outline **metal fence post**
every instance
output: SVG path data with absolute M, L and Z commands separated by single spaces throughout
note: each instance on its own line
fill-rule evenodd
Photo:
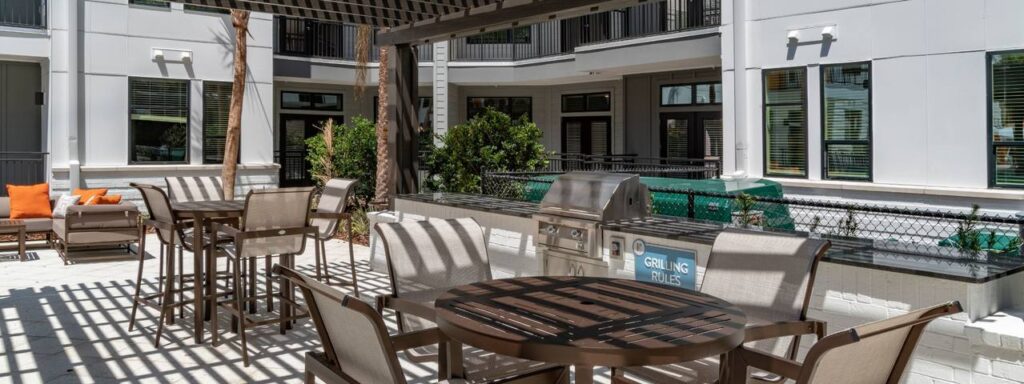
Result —
M 687 191 L 687 217 L 691 219 L 695 219 L 695 191 L 691 189 Z

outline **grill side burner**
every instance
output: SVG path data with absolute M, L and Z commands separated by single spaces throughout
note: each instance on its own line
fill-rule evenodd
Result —
M 595 172 L 574 172 L 558 176 L 540 204 L 540 213 L 533 216 L 537 226 L 537 250 L 543 262 L 545 275 L 601 275 L 602 267 L 607 275 L 607 265 L 602 260 L 601 248 L 602 242 L 601 225 L 608 222 L 648 218 L 648 190 L 640 181 L 638 175 Z

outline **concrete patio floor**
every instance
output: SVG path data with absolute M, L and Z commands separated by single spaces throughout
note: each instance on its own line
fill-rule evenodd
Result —
M 305 318 L 284 336 L 274 327 L 252 330 L 249 337 L 252 366 L 243 368 L 237 336 L 222 326 L 222 344 L 216 348 L 208 341 L 200 346 L 193 342 L 192 313 L 186 308 L 185 319 L 166 327 L 160 349 L 153 347 L 157 311 L 140 308 L 136 329 L 129 333 L 128 326 L 138 258 L 120 251 L 95 251 L 76 255 L 74 264 L 65 265 L 52 249 L 30 248 L 30 261 L 20 262 L 10 251 L 0 251 L 0 383 L 43 383 L 144 382 L 163 383 L 210 382 L 225 383 L 263 383 L 302 382 L 303 353 L 320 346 L 311 322 Z M 388 290 L 387 275 L 368 270 L 369 248 L 356 246 L 362 296 L 367 300 Z M 159 249 L 154 237 L 148 242 L 143 287 L 155 293 Z M 433 382 L 436 370 L 433 364 L 402 361 L 411 384 Z M 348 272 L 347 243 L 332 240 L 327 246 L 333 273 Z M 298 269 L 307 273 L 314 272 L 311 247 L 308 253 L 296 259 Z M 190 268 L 190 262 L 186 262 L 186 274 Z M 389 326 L 395 326 L 389 317 Z

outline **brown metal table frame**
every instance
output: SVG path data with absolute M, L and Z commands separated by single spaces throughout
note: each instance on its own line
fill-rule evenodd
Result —
M 594 366 L 619 367 L 681 363 L 711 356 L 721 356 L 741 345 L 745 335 L 746 316 L 740 309 L 725 301 L 708 295 L 669 286 L 631 280 L 588 277 L 544 276 L 495 280 L 452 288 L 435 301 L 436 322 L 440 330 L 452 340 L 499 354 L 542 362 L 576 366 L 576 383 L 592 383 Z M 453 364 L 460 364 L 457 353 L 453 353 Z
M 200 345 L 204 340 L 204 321 L 210 320 L 212 298 L 215 293 L 215 275 L 204 272 L 214 270 L 212 263 L 216 262 L 214 255 L 209 254 L 204 244 L 203 235 L 208 219 L 240 217 L 245 210 L 245 201 L 234 200 L 232 201 L 218 201 L 184 202 L 172 203 L 172 209 L 176 217 L 193 220 L 193 244 L 194 256 L 193 265 L 196 281 L 193 288 L 195 317 L 194 321 L 195 337 L 195 342 Z M 200 285 L 198 276 L 205 276 Z M 205 286 L 205 294 L 203 290 Z
M 16 219 L 10 219 L 6 220 L 0 220 L 0 228 L 17 228 L 17 237 L 19 261 L 23 262 L 27 260 L 26 247 L 26 225 L 22 220 Z

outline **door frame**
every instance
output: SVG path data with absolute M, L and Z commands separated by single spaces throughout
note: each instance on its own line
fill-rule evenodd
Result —
M 663 158 L 667 158 L 667 119 L 684 119 L 688 121 L 687 132 L 688 145 L 686 158 L 693 159 L 704 159 L 706 151 L 704 120 L 710 118 L 722 118 L 722 111 L 693 111 L 691 112 L 665 112 L 659 113 L 659 155 Z
M 609 156 L 613 154 L 612 139 L 613 134 L 612 117 L 608 115 L 595 115 L 593 116 L 563 116 L 562 118 L 560 143 L 561 153 L 567 154 L 567 139 L 566 141 L 567 126 L 570 121 L 580 121 L 585 122 L 585 128 L 581 134 L 581 150 L 580 154 L 593 155 L 590 147 L 591 141 L 591 129 L 593 121 L 603 121 L 607 123 L 607 134 L 606 145 L 609 152 L 603 156 Z
M 282 187 L 295 186 L 305 186 L 305 181 L 313 181 L 308 177 L 309 163 L 303 162 L 307 176 L 300 182 L 294 183 L 285 177 L 287 169 L 284 163 L 286 155 L 285 147 L 287 140 L 286 120 L 304 120 L 305 123 L 304 128 L 308 133 L 311 127 L 315 129 L 313 125 L 332 117 L 339 124 L 344 124 L 344 114 L 335 115 L 327 114 L 313 114 L 290 112 L 288 113 L 279 113 L 279 118 L 278 141 L 276 151 L 279 155 L 280 167 L 278 184 Z M 308 152 L 307 148 L 303 146 L 301 159 L 305 159 Z M 312 136 L 306 136 L 307 139 Z

